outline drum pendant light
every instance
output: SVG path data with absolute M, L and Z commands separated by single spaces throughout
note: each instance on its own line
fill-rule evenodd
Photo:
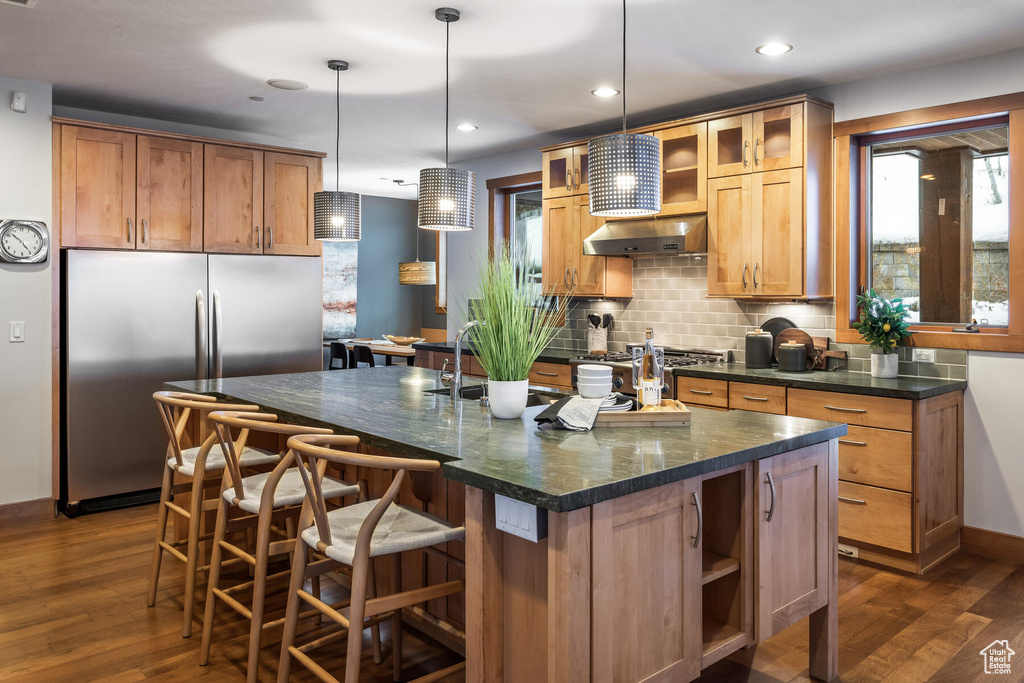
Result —
M 622 133 L 609 135 L 593 139 L 588 143 L 589 187 L 590 213 L 595 216 L 618 217 L 640 216 L 658 214 L 661 209 L 661 175 L 660 142 L 654 135 L 626 134 L 626 2 L 622 2 Z
M 335 241 L 359 241 L 361 237 L 361 196 L 355 193 L 340 191 L 340 72 L 348 69 L 348 62 L 341 60 L 329 60 L 328 67 L 336 72 L 336 155 L 337 171 L 335 191 L 322 191 L 314 194 L 314 236 L 316 240 Z
M 475 220 L 475 173 L 449 167 L 449 64 L 450 24 L 459 20 L 461 12 L 452 8 L 443 7 L 435 10 L 435 18 L 446 24 L 445 84 L 445 167 L 421 169 L 419 177 L 418 210 L 418 228 L 441 231 L 464 231 L 473 229 Z
M 399 285 L 436 285 L 436 261 L 420 261 L 419 250 L 419 235 L 417 231 L 416 242 L 416 260 L 412 262 L 399 262 Z M 400 187 L 419 185 L 416 183 L 406 183 L 402 180 L 394 180 L 393 182 Z

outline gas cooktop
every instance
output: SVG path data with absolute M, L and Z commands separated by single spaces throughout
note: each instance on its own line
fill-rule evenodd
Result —
M 706 349 L 682 347 L 665 347 L 665 369 L 671 368 L 718 363 L 725 363 L 731 361 L 731 354 L 729 350 Z M 575 358 L 572 362 L 576 364 L 583 362 L 602 364 L 632 363 L 632 349 L 640 344 L 631 344 L 627 346 L 630 350 L 626 352 L 613 352 L 606 354 L 584 354 Z

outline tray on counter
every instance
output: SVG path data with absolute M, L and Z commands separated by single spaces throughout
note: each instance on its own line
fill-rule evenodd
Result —
M 689 426 L 691 422 L 691 413 L 684 405 L 681 410 L 643 411 L 605 412 L 599 413 L 595 422 L 594 427 L 635 427 L 654 426 L 658 427 Z

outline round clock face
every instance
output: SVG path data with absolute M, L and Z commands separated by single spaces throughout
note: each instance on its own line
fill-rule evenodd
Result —
M 0 223 L 0 260 L 13 263 L 38 263 L 46 260 L 49 243 L 48 234 L 44 224 L 32 221 L 5 220 Z

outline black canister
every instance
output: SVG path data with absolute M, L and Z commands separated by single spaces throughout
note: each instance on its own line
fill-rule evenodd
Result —
M 770 368 L 772 363 L 773 345 L 773 336 L 768 332 L 760 329 L 756 329 L 747 333 L 745 339 L 745 364 L 747 368 L 755 368 L 759 369 Z
M 780 345 L 778 351 L 779 371 L 788 372 L 803 372 L 807 370 L 807 350 L 804 344 L 788 342 Z

